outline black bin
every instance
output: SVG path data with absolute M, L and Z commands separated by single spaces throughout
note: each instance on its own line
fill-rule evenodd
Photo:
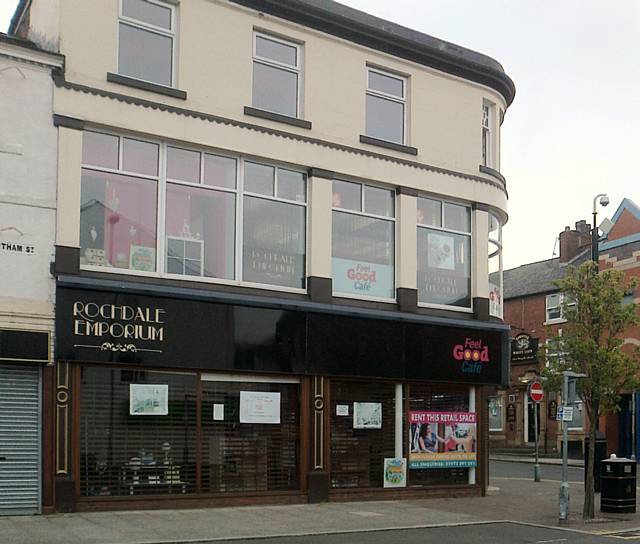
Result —
M 601 504 L 600 508 L 602 512 L 623 513 L 636 513 L 636 461 L 625 458 L 611 458 L 601 461 Z
M 607 459 L 607 440 L 603 432 L 598 430 L 596 435 L 595 444 L 593 473 L 594 479 L 594 491 L 598 494 L 601 490 L 601 484 L 600 477 L 602 468 L 601 461 Z M 590 437 L 586 436 L 584 442 L 584 460 L 585 474 L 589 470 L 588 453 L 589 449 Z M 586 485 L 586 477 L 585 479 L 585 487 Z

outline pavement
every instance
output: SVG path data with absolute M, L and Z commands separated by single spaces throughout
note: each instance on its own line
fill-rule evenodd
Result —
M 525 457 L 516 455 L 502 454 L 490 454 L 490 461 L 496 461 L 535 464 L 535 459 L 532 457 Z M 562 458 L 539 457 L 538 463 L 542 465 L 544 464 L 549 465 L 562 465 Z M 577 467 L 584 467 L 584 460 L 568 459 L 568 466 Z
M 570 519 L 562 524 L 558 520 L 558 480 L 550 480 L 534 483 L 530 477 L 506 477 L 491 476 L 492 493 L 485 497 L 310 504 L 278 506 L 260 506 L 199 509 L 82 513 L 21 517 L 0 517 L 0 544 L 156 544 L 210 542 L 291 536 L 291 542 L 315 542 L 311 535 L 332 535 L 353 533 L 354 537 L 344 538 L 341 542 L 356 542 L 362 532 L 375 532 L 371 542 L 378 538 L 377 531 L 425 529 L 424 542 L 430 542 L 426 535 L 440 533 L 474 532 L 470 525 L 477 527 L 489 522 L 507 523 L 540 528 L 541 533 L 571 529 L 594 537 L 564 540 L 574 542 L 601 542 L 605 535 L 640 527 L 640 514 L 601 514 L 596 500 L 597 519 L 585 524 L 581 518 L 583 487 L 581 482 L 570 483 L 571 498 Z M 494 542 L 510 542 L 497 524 L 493 526 L 501 537 Z M 475 542 L 464 537 L 460 542 Z

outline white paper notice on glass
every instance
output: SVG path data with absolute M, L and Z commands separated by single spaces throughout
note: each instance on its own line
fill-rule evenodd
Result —
M 349 416 L 349 405 L 336 405 L 336 416 Z
M 213 407 L 213 420 L 216 421 L 223 421 L 224 419 L 224 404 L 214 404 Z
M 249 423 L 280 424 L 280 393 L 247 391 L 240 391 L 240 423 Z

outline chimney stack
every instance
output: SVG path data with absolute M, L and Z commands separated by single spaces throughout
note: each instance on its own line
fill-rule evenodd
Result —
M 575 223 L 575 230 L 571 230 L 569 226 L 565 227 L 564 231 L 559 234 L 560 248 L 560 255 L 559 259 L 560 263 L 566 263 L 570 261 L 590 246 L 591 242 L 591 225 L 584 220 L 581 220 Z

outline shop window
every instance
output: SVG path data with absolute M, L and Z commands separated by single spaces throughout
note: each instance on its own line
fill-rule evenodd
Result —
M 174 75 L 175 6 L 159 0 L 122 0 L 121 4 L 122 8 L 119 20 L 118 72 L 122 75 L 170 87 L 173 85 Z
M 206 377 L 202 384 L 202 408 L 201 412 L 202 438 L 202 491 L 208 493 L 261 492 L 294 490 L 300 488 L 300 438 L 299 383 L 251 383 L 250 378 L 240 382 L 207 381 Z M 267 420 L 261 423 L 243 423 L 240 418 L 241 392 L 253 392 L 279 395 L 278 423 Z
M 500 221 L 495 215 L 489 213 L 488 259 L 489 273 L 489 312 L 491 316 L 502 318 L 503 314 L 502 285 L 503 281 L 502 246 L 502 229 Z
M 335 294 L 366 298 L 395 299 L 395 196 L 391 190 L 350 182 L 333 180 L 332 258 L 333 289 Z
M 301 72 L 301 46 L 292 42 L 257 32 L 254 36 L 253 74 L 253 107 L 291 117 L 298 117 L 299 113 L 300 78 Z
M 166 243 L 166 272 L 172 274 L 229 279 L 233 279 L 235 270 L 236 176 L 237 165 L 235 159 L 172 147 L 167 147 L 166 217 L 165 221 Z
M 471 309 L 471 261 L 470 256 L 471 234 L 471 211 L 468 206 L 427 198 L 418 198 L 417 222 L 418 258 L 417 272 L 418 300 L 420 304 Z
M 159 144 L 132 139 L 85 132 L 81 189 L 80 232 L 81 264 L 86 265 L 152 272 L 156 271 L 156 230 Z
M 196 375 L 146 371 L 135 371 L 110 368 L 84 367 L 81 372 L 80 413 L 80 495 L 84 497 L 158 495 L 191 493 L 196 491 Z
M 405 131 L 406 101 L 406 78 L 373 68 L 367 68 L 366 113 L 366 135 L 370 137 L 399 144 L 404 144 L 406 136 Z
M 497 396 L 493 397 L 489 397 L 488 401 L 489 415 L 489 431 L 503 431 L 503 413 L 502 398 Z
M 438 468 L 437 463 L 433 463 L 427 468 L 411 468 L 411 453 L 426 449 L 438 452 L 449 452 L 470 453 L 478 451 L 477 442 L 477 424 L 472 426 L 459 424 L 460 429 L 455 423 L 433 425 L 429 430 L 436 435 L 433 439 L 433 446 L 429 448 L 429 444 L 420 444 L 423 429 L 412 424 L 406 430 L 410 446 L 409 465 L 407 480 L 409 487 L 416 487 L 446 485 L 467 485 L 469 468 Z M 409 388 L 409 412 L 420 412 L 425 411 L 452 414 L 469 413 L 469 395 L 468 388 L 453 388 L 421 383 L 410 383 Z M 437 453 L 433 460 L 437 462 Z
M 391 383 L 384 383 L 345 381 L 336 381 L 331 382 L 331 484 L 333 488 L 360 488 L 383 487 L 384 458 L 395 457 L 395 386 Z M 358 410 L 373 414 L 365 422 L 358 420 Z
M 243 212 L 243 280 L 251 283 L 275 285 L 299 289 L 305 287 L 306 207 L 306 174 L 272 166 L 254 163 L 246 161 L 245 166 Z

